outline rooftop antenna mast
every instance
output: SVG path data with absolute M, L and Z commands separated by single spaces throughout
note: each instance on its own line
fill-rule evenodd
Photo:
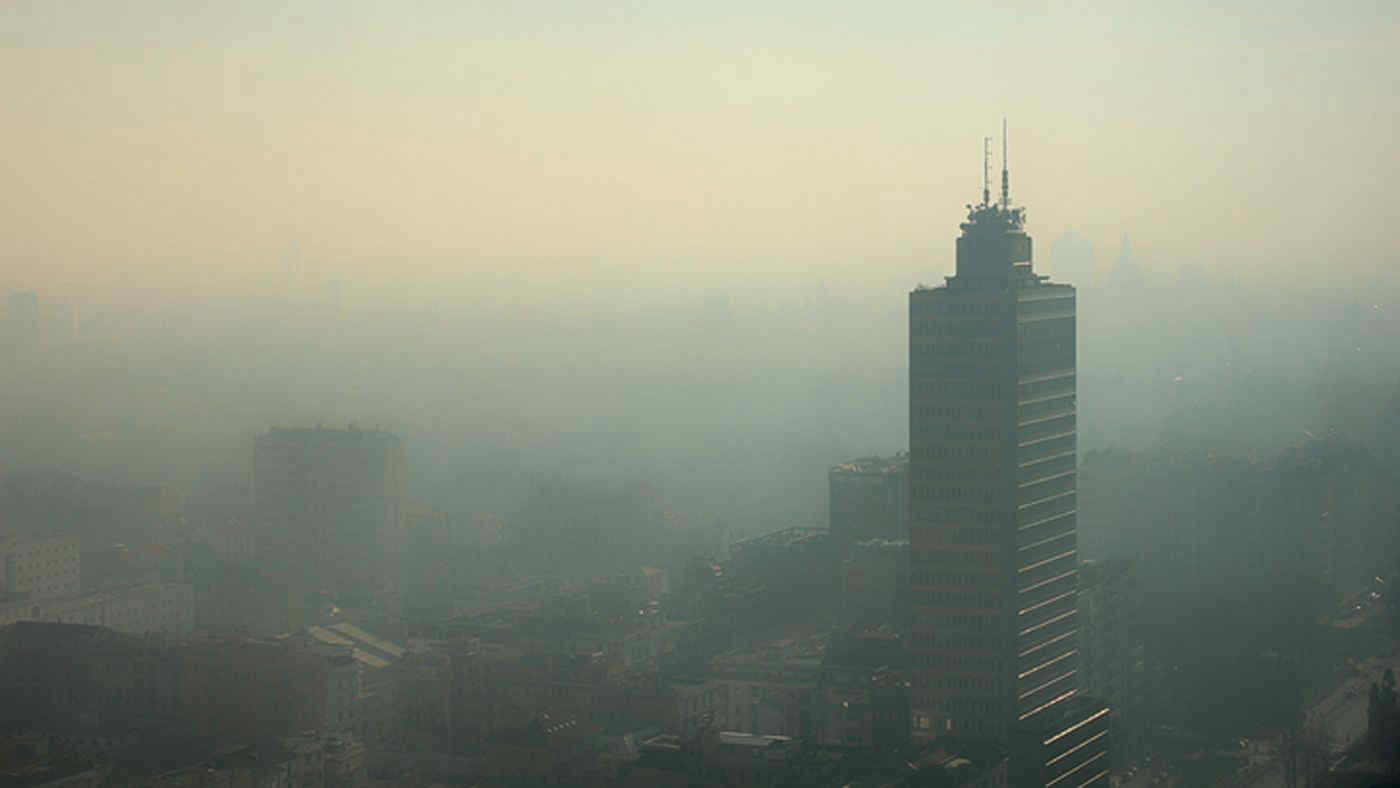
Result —
M 1007 160 L 1007 122 L 1005 116 L 1003 119 L 1003 132 L 1002 136 L 1003 146 L 1003 162 L 1001 188 L 1001 204 L 1004 210 L 1010 210 L 1009 187 L 1009 178 Z
M 984 185 L 982 206 L 986 206 L 990 205 L 990 193 L 989 189 L 990 177 L 990 149 L 991 137 L 984 137 Z

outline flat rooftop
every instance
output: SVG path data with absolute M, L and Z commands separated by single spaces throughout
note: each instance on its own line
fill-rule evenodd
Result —
M 889 475 L 898 473 L 907 467 L 909 460 L 908 453 L 902 451 L 888 457 L 884 457 L 876 455 L 858 458 L 833 466 L 830 470 L 830 474 L 834 476 L 847 475 Z
M 816 543 L 826 540 L 829 536 L 829 530 L 823 527 L 805 526 L 796 526 L 758 535 L 734 542 L 731 546 L 731 552 L 752 546 L 777 546 Z

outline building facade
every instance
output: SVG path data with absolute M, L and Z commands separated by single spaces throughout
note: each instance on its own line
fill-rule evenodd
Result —
M 40 600 L 76 596 L 80 593 L 81 569 L 79 541 L 76 537 L 58 537 L 36 538 L 13 536 L 8 538 L 0 537 L 0 590 L 8 597 L 22 597 L 29 600 Z
M 367 593 L 381 588 L 389 579 L 395 540 L 400 523 L 400 441 L 396 436 L 375 430 L 316 428 L 306 429 L 274 429 L 255 439 L 253 466 L 257 553 L 260 560 L 296 571 L 318 587 L 341 593 Z
M 864 457 L 843 463 L 829 469 L 829 524 L 832 540 L 838 550 L 844 552 L 857 543 L 874 539 L 898 541 L 908 539 L 909 516 L 908 454 L 902 452 L 890 457 Z
M 1006 739 L 1014 727 L 1072 698 L 1076 690 L 1076 428 L 1075 289 L 1032 272 L 1032 240 L 1024 231 L 1022 209 L 1012 208 L 1004 188 L 1001 202 L 973 205 L 957 241 L 956 274 L 938 287 L 921 286 L 910 294 L 910 646 L 915 680 L 913 707 L 916 734 Z
M 1081 633 L 1080 690 L 1107 702 L 1111 710 L 1110 719 L 1115 767 L 1122 767 L 1133 757 L 1145 734 L 1145 647 L 1141 623 L 1144 617 L 1142 592 L 1131 561 L 1127 559 L 1110 559 L 1100 562 L 1081 563 L 1078 601 Z
M 158 581 L 131 583 L 81 595 L 83 567 L 79 538 L 73 537 L 28 538 L 12 537 L 0 543 L 0 626 L 21 622 L 47 622 L 101 626 L 129 635 L 159 634 L 182 639 L 194 631 L 195 588 L 187 583 Z
M 906 600 L 908 570 L 909 540 L 891 540 L 871 539 L 854 544 L 839 567 L 838 576 L 839 599 L 837 611 L 837 622 L 844 627 L 869 626 L 881 624 L 903 625 L 908 615 Z
M 1076 696 L 1016 725 L 1013 731 L 1009 781 L 1012 786 L 1068 786 L 1106 788 L 1110 783 L 1110 708 L 1100 700 L 1087 696 Z
M 818 714 L 819 728 L 818 741 L 824 746 L 881 751 L 893 751 L 908 745 L 910 733 L 909 684 L 906 672 L 902 640 L 892 628 L 848 632 L 832 638 L 824 654 L 821 676 Z

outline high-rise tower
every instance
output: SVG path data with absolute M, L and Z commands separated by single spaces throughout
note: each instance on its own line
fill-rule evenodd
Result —
M 1017 730 L 1058 711 L 1076 692 L 1076 347 L 1075 289 L 1032 272 L 1032 239 L 1023 231 L 1024 211 L 1011 206 L 1005 168 L 1000 201 L 992 202 L 986 183 L 982 203 L 971 207 L 956 248 L 956 274 L 937 287 L 919 287 L 910 294 L 910 642 L 915 670 L 913 706 L 916 733 L 1006 740 Z

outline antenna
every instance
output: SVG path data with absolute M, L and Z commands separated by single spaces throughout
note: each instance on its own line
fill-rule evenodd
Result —
M 991 137 L 984 137 L 984 185 L 982 206 L 990 205 L 990 194 L 989 190 L 990 176 L 990 149 Z
M 1007 159 L 1007 122 L 1004 115 L 1003 122 L 1003 131 L 1002 135 L 1003 149 L 1003 160 L 1001 191 L 1001 202 L 1003 209 L 1010 210 L 1009 187 L 1009 179 Z

